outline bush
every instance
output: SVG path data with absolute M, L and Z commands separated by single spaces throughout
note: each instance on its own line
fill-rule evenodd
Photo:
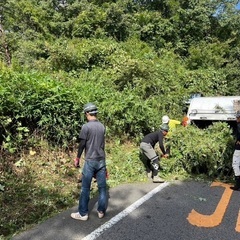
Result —
M 175 160 L 174 168 L 181 166 L 190 174 L 204 174 L 210 177 L 223 177 L 230 174 L 232 160 L 231 157 L 233 152 L 234 140 L 232 135 L 232 131 L 227 123 L 217 122 L 205 129 L 200 129 L 195 126 L 189 126 L 185 128 L 182 127 L 177 129 L 174 133 L 174 138 L 171 139 L 172 151 L 172 156 Z
M 72 91 L 67 88 L 69 87 L 52 78 L 40 73 L 20 73 L 10 71 L 2 72 L 0 82 L 1 86 L 0 91 L 0 102 L 1 118 L 0 131 L 1 135 L 0 142 L 3 145 L 3 149 L 13 152 L 29 147 L 30 139 L 38 135 L 48 140 L 52 143 L 67 146 L 72 142 L 77 135 L 79 130 L 80 114 L 81 110 L 78 108 L 82 107 L 77 103 L 82 100 L 80 98 L 76 104 L 72 95 Z

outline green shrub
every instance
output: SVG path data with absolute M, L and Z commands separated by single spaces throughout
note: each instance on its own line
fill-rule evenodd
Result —
M 180 166 L 185 169 L 188 173 L 193 174 L 204 174 L 210 177 L 222 177 L 230 174 L 232 159 L 231 159 L 233 151 L 234 142 L 231 130 L 227 123 L 217 122 L 205 129 L 200 129 L 195 126 L 189 126 L 185 128 L 182 127 L 178 128 L 176 132 L 174 132 L 174 136 L 171 140 L 172 150 L 172 156 L 175 160 L 175 164 L 171 167 L 176 168 Z
M 9 71 L 2 72 L 0 80 L 0 95 L 1 125 L 0 123 L 1 141 L 4 149 L 13 152 L 28 146 L 31 137 L 40 136 L 48 140 L 52 143 L 66 146 L 70 144 L 77 135 L 81 121 L 80 117 L 81 107 L 78 103 L 81 99 L 76 103 L 71 90 L 61 82 L 45 75 L 36 72 L 30 73 L 19 73 L 8 70 Z

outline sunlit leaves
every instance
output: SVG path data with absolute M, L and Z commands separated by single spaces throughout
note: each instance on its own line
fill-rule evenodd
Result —
M 179 164 L 189 173 L 199 174 L 200 173 L 207 175 L 211 177 L 224 177 L 225 174 L 230 174 L 231 166 L 231 155 L 233 150 L 234 142 L 231 128 L 225 123 L 218 122 L 210 126 L 206 129 L 199 129 L 195 126 L 189 126 L 185 128 L 179 128 L 175 131 L 174 136 L 172 139 L 172 144 L 173 148 L 172 155 L 176 160 L 176 166 Z

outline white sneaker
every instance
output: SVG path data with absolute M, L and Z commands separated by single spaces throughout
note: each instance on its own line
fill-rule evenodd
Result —
M 104 217 L 105 214 L 103 212 L 99 212 L 98 210 L 98 218 L 100 218 L 100 219 Z
M 71 213 L 71 216 L 73 219 L 85 221 L 88 220 L 88 215 L 82 216 L 81 216 L 79 212 L 75 213 Z
M 158 176 L 153 176 L 153 183 L 163 183 L 166 181 Z
M 147 177 L 151 179 L 153 178 L 153 177 L 152 173 L 153 175 L 152 171 L 148 171 L 150 172 L 147 172 Z

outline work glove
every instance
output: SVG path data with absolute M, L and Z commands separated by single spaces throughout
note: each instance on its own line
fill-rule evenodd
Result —
M 80 158 L 76 157 L 78 158 L 75 158 L 74 162 L 74 166 L 77 168 L 80 168 Z
M 106 178 L 108 181 L 109 177 L 109 173 L 107 169 L 106 170 Z
M 106 179 L 109 179 L 109 173 L 107 169 L 106 170 Z M 93 176 L 96 180 L 96 174 L 95 174 Z

